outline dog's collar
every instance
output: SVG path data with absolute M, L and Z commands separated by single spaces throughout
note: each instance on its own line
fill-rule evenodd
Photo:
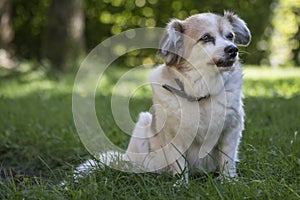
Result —
M 210 95 L 207 95 L 202 97 L 198 97 L 190 95 L 187 94 L 184 88 L 184 86 L 182 82 L 177 78 L 175 78 L 175 81 L 178 86 L 179 86 L 180 90 L 175 88 L 171 86 L 166 84 L 162 85 L 162 87 L 170 92 L 175 94 L 183 98 L 186 98 L 188 101 L 193 102 L 198 101 L 198 102 L 202 100 L 210 97 Z

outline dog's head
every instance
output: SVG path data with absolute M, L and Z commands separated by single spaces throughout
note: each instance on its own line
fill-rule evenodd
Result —
M 171 20 L 167 26 L 159 48 L 158 55 L 163 58 L 166 64 L 172 66 L 177 66 L 182 67 L 186 61 L 197 67 L 206 67 L 217 66 L 219 70 L 229 70 L 233 68 L 238 59 L 238 45 L 247 46 L 251 39 L 251 34 L 244 21 L 234 14 L 230 12 L 225 12 L 223 16 L 210 13 L 196 14 L 182 21 L 177 19 Z

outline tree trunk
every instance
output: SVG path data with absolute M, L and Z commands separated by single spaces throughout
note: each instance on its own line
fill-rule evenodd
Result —
M 5 68 L 10 68 L 14 66 L 14 63 L 12 59 L 11 53 L 10 44 L 14 36 L 14 32 L 12 27 L 11 18 L 11 12 L 12 0 L 0 0 L 0 66 L 7 67 Z
M 11 6 L 12 0 L 1 0 L 0 3 L 0 48 L 8 49 L 9 44 L 12 41 L 14 34 L 12 27 L 11 18 Z
M 295 65 L 299 67 L 300 65 L 300 46 L 298 43 L 298 47 L 292 51 L 293 53 L 293 58 Z M 296 34 L 294 35 L 294 39 L 299 41 L 300 35 L 300 23 L 298 26 L 298 30 Z
M 48 22 L 44 38 L 42 47 L 43 55 L 50 63 L 54 67 L 60 70 L 65 70 L 75 65 L 79 58 L 84 52 L 85 48 L 84 31 L 85 26 L 84 19 L 83 4 L 83 0 L 52 0 L 48 15 Z

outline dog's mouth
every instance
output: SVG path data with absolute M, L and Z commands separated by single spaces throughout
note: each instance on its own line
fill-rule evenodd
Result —
M 213 59 L 213 62 L 208 63 L 209 65 L 213 65 L 218 67 L 218 69 L 225 70 L 229 70 L 234 67 L 234 65 L 236 61 L 236 59 L 225 59 L 227 60 L 221 59 Z

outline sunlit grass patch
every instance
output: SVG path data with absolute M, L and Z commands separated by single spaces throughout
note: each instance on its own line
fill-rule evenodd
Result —
M 34 69 L 29 63 L 25 63 L 12 71 L 0 68 L 0 96 L 8 98 L 20 98 L 28 96 L 32 94 L 40 94 L 46 97 L 50 95 L 66 94 L 67 93 L 71 94 L 73 87 L 73 83 L 75 75 L 71 74 L 58 74 L 55 76 L 50 76 L 44 68 Z
M 245 81 L 244 82 L 243 91 L 246 97 L 269 97 L 267 98 L 277 97 L 290 98 L 296 95 L 300 95 L 300 68 L 281 68 L 259 67 L 248 67 L 250 66 L 244 68 L 244 77 Z
M 246 65 L 242 68 L 244 68 L 244 78 L 247 80 L 258 80 L 265 79 L 269 80 L 283 79 L 296 78 L 300 78 L 300 67 L 298 68 L 292 67 L 278 68 L 280 67 L 275 68 L 267 66 L 252 66 Z

